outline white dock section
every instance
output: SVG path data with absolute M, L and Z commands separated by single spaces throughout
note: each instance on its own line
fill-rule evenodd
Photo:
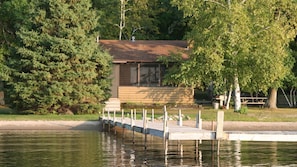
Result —
M 183 126 L 174 125 L 170 124 L 168 127 L 168 132 L 164 132 L 163 122 L 156 121 L 152 122 L 148 122 L 147 127 L 145 130 L 143 127 L 143 120 L 134 120 L 134 126 L 132 127 L 130 123 L 132 119 L 125 119 L 123 123 L 121 122 L 121 118 L 116 118 L 115 121 L 111 120 L 109 122 L 111 125 L 116 126 L 135 131 L 136 132 L 143 133 L 163 138 L 170 140 L 211 140 L 215 139 L 215 132 L 207 130 L 200 130 L 197 128 L 195 128 Z M 168 133 L 166 134 L 164 136 L 164 133 Z
M 239 141 L 268 141 L 287 142 L 297 142 L 297 132 L 295 131 L 235 131 L 231 132 L 226 132 L 228 135 L 228 140 Z
M 144 112 L 143 120 L 136 120 L 135 114 L 132 113 L 136 112 L 131 110 L 131 118 L 124 118 L 122 113 L 122 117 L 115 117 L 115 111 L 113 117 L 111 117 L 111 113 L 108 111 L 108 117 L 102 116 L 104 117 L 100 118 L 103 124 L 111 126 L 115 126 L 127 129 L 133 131 L 141 133 L 159 137 L 168 140 L 219 140 L 242 141 L 268 141 L 291 142 L 297 142 L 297 131 L 223 131 L 223 127 L 217 127 L 222 125 L 223 113 L 219 110 L 218 115 L 217 126 L 216 131 L 205 130 L 200 127 L 194 127 L 182 126 L 179 120 L 176 125 L 172 124 L 168 124 L 167 117 L 167 112 L 164 113 L 164 119 L 161 121 L 154 121 L 153 119 L 149 121 L 146 117 L 146 112 Z M 201 120 L 200 116 L 196 116 L 198 117 L 197 124 L 201 124 Z

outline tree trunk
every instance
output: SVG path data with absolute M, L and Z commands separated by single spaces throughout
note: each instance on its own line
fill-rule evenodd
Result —
M 240 95 L 241 97 L 240 92 L 240 88 L 238 80 L 238 76 L 236 75 L 234 78 L 234 106 L 235 104 L 234 109 L 235 113 L 236 112 L 240 111 L 241 107 L 241 102 Z
M 270 92 L 268 103 L 268 107 L 272 109 L 277 109 L 277 104 L 276 106 L 277 102 L 277 89 L 276 88 L 272 88 Z
M 119 30 L 120 30 L 119 33 L 119 40 L 123 39 L 122 38 L 122 33 L 126 23 L 125 20 L 126 15 L 125 17 L 126 8 L 125 10 L 126 5 L 125 7 L 126 3 L 125 0 L 120 0 L 121 2 L 121 6 L 120 11 L 121 9 L 120 13 L 120 17 Z
M 232 94 L 232 86 L 231 84 L 229 91 L 227 100 L 226 105 L 226 107 L 227 111 L 230 107 L 228 106 L 230 106 L 230 102 Z

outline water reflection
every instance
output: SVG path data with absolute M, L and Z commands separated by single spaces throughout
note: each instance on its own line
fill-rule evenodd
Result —
M 98 133 L 83 132 L 73 131 L 69 132 L 59 131 L 7 131 L 3 132 L 0 132 L 0 166 L 14 166 L 12 167 L 19 166 L 37 167 L 44 166 L 63 166 L 67 167 L 74 166 L 92 166 L 94 162 L 98 163 L 100 167 L 100 165 L 104 165 L 101 160 L 102 154 L 103 153 L 101 149 L 102 142 L 98 139 Z
M 297 154 L 296 143 L 264 142 L 240 142 L 220 141 L 220 155 L 217 155 L 216 142 L 204 141 L 201 143 L 198 141 L 169 141 L 168 144 L 160 138 L 149 136 L 145 140 L 145 136 L 135 133 L 134 138 L 132 132 L 119 130 L 116 134 L 112 132 L 80 131 L 0 131 L 0 166 L 11 167 L 18 166 L 29 167 L 34 166 L 38 167 L 57 166 L 69 167 L 82 166 L 90 167 L 95 166 L 126 166 L 137 167 L 156 166 L 160 167 L 165 166 L 218 166 L 222 167 L 229 166 L 297 166 Z M 168 150 L 164 149 L 168 146 Z M 147 141 L 146 145 L 144 141 Z

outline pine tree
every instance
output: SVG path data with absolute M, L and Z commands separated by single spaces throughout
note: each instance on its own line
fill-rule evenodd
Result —
M 10 57 L 8 66 L 12 69 L 12 79 L 7 84 L 6 88 L 10 106 L 19 110 L 28 110 L 36 112 L 49 113 L 62 113 L 71 111 L 76 113 L 89 112 L 93 112 L 99 109 L 100 103 L 109 97 L 109 90 L 110 82 L 108 78 L 111 71 L 111 56 L 101 51 L 95 39 L 94 31 L 97 27 L 98 22 L 98 18 L 96 14 L 91 8 L 91 3 L 87 0 L 43 0 L 32 2 L 35 6 L 32 14 L 30 26 L 21 27 L 20 31 L 16 33 L 20 43 L 15 48 L 15 54 Z

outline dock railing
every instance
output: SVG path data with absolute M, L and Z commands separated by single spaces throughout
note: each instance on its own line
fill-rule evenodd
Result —
M 265 141 L 288 142 L 297 142 L 297 132 L 293 131 L 227 131 L 225 132 L 223 127 L 224 123 L 224 111 L 218 111 L 217 114 L 216 129 L 213 125 L 213 130 L 206 130 L 202 128 L 201 112 L 199 109 L 196 118 L 196 127 L 183 126 L 182 115 L 181 110 L 178 111 L 178 116 L 176 124 L 169 124 L 169 118 L 166 106 L 164 106 L 163 111 L 163 116 L 159 117 L 160 121 L 155 121 L 155 111 L 151 109 L 151 119 L 149 120 L 148 114 L 148 110 L 142 109 L 142 119 L 137 120 L 137 111 L 132 109 L 128 112 L 126 112 L 127 116 L 126 118 L 124 110 L 121 110 L 121 114 L 117 113 L 116 111 L 103 111 L 100 120 L 102 124 L 102 128 L 106 130 L 105 125 L 106 123 L 109 131 L 114 127 L 119 127 L 123 129 L 123 137 L 124 135 L 124 129 L 132 130 L 133 142 L 135 142 L 134 133 L 136 132 L 141 133 L 145 135 L 144 139 L 144 143 L 145 149 L 147 146 L 147 135 L 159 137 L 164 139 L 164 145 L 165 155 L 167 155 L 168 145 L 169 140 L 181 141 L 186 140 L 191 140 L 195 141 L 195 148 L 197 149 L 200 142 L 204 140 L 209 140 L 213 142 L 217 141 L 217 154 L 219 154 L 220 146 L 220 141 L 224 140 L 237 141 Z M 105 117 L 106 112 L 107 112 L 107 117 Z
M 115 126 L 121 127 L 127 129 L 145 134 L 149 134 L 160 137 L 165 139 L 174 140 L 217 140 L 216 135 L 215 129 L 211 130 L 204 130 L 202 126 L 201 110 L 197 111 L 195 123 L 193 127 L 183 126 L 183 122 L 184 116 L 181 109 L 178 110 L 178 113 L 171 115 L 168 114 L 166 106 L 163 107 L 163 115 L 156 118 L 154 109 L 151 110 L 151 112 L 147 112 L 150 110 L 142 109 L 142 115 L 139 110 L 137 114 L 136 109 L 133 109 L 129 112 L 122 110 L 120 111 L 121 113 L 114 111 L 103 111 L 101 117 L 104 122 L 108 124 L 108 127 Z M 221 130 L 220 134 L 223 134 L 223 116 L 220 117 Z M 139 119 L 141 114 L 143 119 Z M 224 135 L 221 135 L 220 139 L 223 138 Z M 174 125 L 174 119 L 177 122 Z M 107 117 L 105 116 L 107 113 Z

